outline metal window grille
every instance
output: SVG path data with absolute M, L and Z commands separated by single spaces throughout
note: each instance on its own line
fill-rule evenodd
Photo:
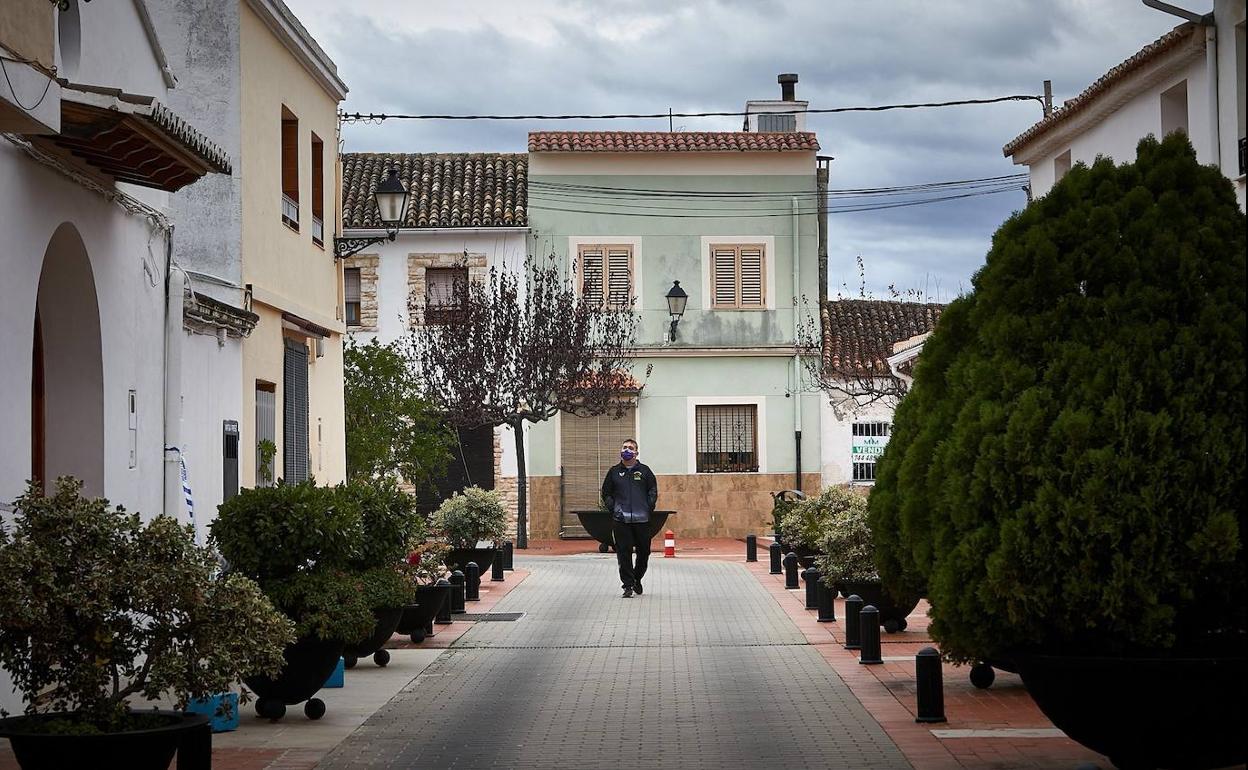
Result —
M 875 462 L 854 462 L 852 470 L 852 481 L 857 482 L 874 482 L 876 478 L 875 473 Z
M 872 483 L 876 480 L 875 469 L 875 457 L 871 455 L 862 456 L 856 453 L 851 461 L 852 466 L 851 481 L 855 483 Z M 856 422 L 851 425 L 851 432 L 854 437 L 887 438 L 891 432 L 891 423 L 874 420 L 873 422 Z
M 465 303 L 468 287 L 468 271 L 466 267 L 453 267 L 451 268 L 430 268 L 425 271 L 426 291 L 425 316 L 428 323 L 448 323 L 462 310 Z
M 788 114 L 770 114 L 764 113 L 758 115 L 758 132 L 796 132 L 796 115 Z
M 318 245 L 323 245 L 324 226 L 322 218 L 314 214 L 312 217 L 312 240 Z
M 297 230 L 299 222 L 299 203 L 284 193 L 282 199 L 282 216 L 283 222 Z
M 695 420 L 695 437 L 696 473 L 759 472 L 757 444 L 757 405 L 709 405 L 696 407 Z
M 348 326 L 361 326 L 361 270 L 357 268 L 346 268 L 344 272 L 344 290 L 346 322 Z
M 891 424 L 886 422 L 857 422 L 852 424 L 851 431 L 854 436 L 886 437 L 890 435 L 891 429 Z

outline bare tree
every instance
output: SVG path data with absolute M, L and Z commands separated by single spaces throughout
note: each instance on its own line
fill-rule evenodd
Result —
M 562 273 L 554 255 L 529 262 L 522 275 L 493 266 L 484 280 L 457 283 L 452 303 L 440 305 L 435 316 L 426 310 L 424 323 L 409 332 L 410 354 L 422 373 L 426 393 L 446 414 L 450 422 L 460 427 L 507 426 L 514 431 L 518 464 L 517 548 L 527 548 L 527 477 L 523 424 L 542 422 L 565 410 L 582 416 L 622 415 L 627 407 L 626 397 L 639 389 L 631 375 L 638 319 L 629 302 L 596 305 L 586 302 Z

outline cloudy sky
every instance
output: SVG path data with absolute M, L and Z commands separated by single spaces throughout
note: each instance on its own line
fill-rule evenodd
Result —
M 778 97 L 777 73 L 799 72 L 798 96 L 813 108 L 964 99 L 1041 92 L 1043 79 L 1052 79 L 1056 103 L 1073 96 L 1110 68 L 1181 21 L 1145 7 L 1137 0 L 878 0 L 628 0 L 373 0 L 364 4 L 335 0 L 285 0 L 331 56 L 351 90 L 345 110 L 365 112 L 534 114 L 742 110 L 747 99 Z M 1038 103 L 1027 102 L 914 111 L 810 116 L 808 128 L 817 132 L 824 154 L 833 156 L 831 188 L 869 188 L 995 176 L 1022 170 L 1001 155 L 1001 146 L 1041 117 Z M 1023 190 L 901 209 L 833 215 L 830 222 L 830 292 L 858 295 L 857 256 L 862 255 L 870 295 L 887 298 L 890 283 L 945 302 L 964 288 L 983 261 L 993 230 L 1026 200 Z M 557 123 L 389 121 L 381 125 L 350 125 L 343 130 L 346 151 L 525 151 L 527 131 L 540 128 L 666 130 L 665 121 Z M 740 118 L 678 119 L 677 130 L 739 130 Z M 1209 11 L 1210 0 L 1191 0 L 1191 10 Z

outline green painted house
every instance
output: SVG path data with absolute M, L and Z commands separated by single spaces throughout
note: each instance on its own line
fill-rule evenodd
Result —
M 677 512 L 670 524 L 680 537 L 738 536 L 767 529 L 774 491 L 797 488 L 811 493 L 820 485 L 820 393 L 803 386 L 804 365 L 797 353 L 798 328 L 818 306 L 821 266 L 821 189 L 827 186 L 816 137 L 807 131 L 789 85 L 782 101 L 752 103 L 744 132 L 534 132 L 529 135 L 529 194 L 530 254 L 555 254 L 590 302 L 632 302 L 642 321 L 634 373 L 640 387 L 623 419 L 584 418 L 566 414 L 531 428 L 528 435 L 530 537 L 541 539 L 572 534 L 577 523 L 573 510 L 596 507 L 602 475 L 616 461 L 622 439 L 637 438 L 641 457 L 658 476 L 661 508 Z M 667 295 L 677 281 L 689 298 L 673 331 Z

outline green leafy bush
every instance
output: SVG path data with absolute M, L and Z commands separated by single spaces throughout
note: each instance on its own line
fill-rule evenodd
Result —
M 417 512 L 414 498 L 402 490 L 392 478 L 377 478 L 364 481 L 352 481 L 335 489 L 335 495 L 341 499 L 343 508 L 358 507 L 362 532 L 360 547 L 349 563 L 353 568 L 364 570 L 382 566 L 394 567 L 401 563 L 409 552 L 412 544 L 424 538 L 424 520 Z
M 932 604 L 932 632 L 950 658 L 974 660 L 1024 648 L 1090 654 L 1200 650 L 1216 637 L 1242 636 L 1248 628 L 1243 506 L 1245 494 L 1245 221 L 1229 182 L 1214 168 L 1200 166 L 1183 135 L 1140 142 L 1137 162 L 1115 167 L 1109 159 L 1073 169 L 1051 192 L 1003 224 L 970 293 L 946 310 L 916 366 L 914 387 L 896 411 L 893 435 L 877 467 L 878 481 L 869 502 L 882 576 L 889 586 L 926 588 Z
M 294 573 L 284 577 L 266 580 L 263 586 L 267 594 L 278 608 L 295 622 L 296 634 L 301 637 L 313 634 L 323 639 L 358 640 L 370 634 L 375 624 L 372 608 L 366 595 L 365 584 L 360 574 L 334 568 L 328 568 Z
M 867 523 L 867 502 L 864 496 L 844 487 L 833 486 L 825 489 L 817 496 L 798 503 L 786 517 L 786 521 L 795 517 L 804 522 L 814 547 L 824 553 L 815 559 L 821 578 L 827 585 L 834 586 L 843 581 L 877 580 L 878 576 L 874 562 L 874 550 L 871 533 Z M 785 533 L 790 531 L 786 522 Z
M 474 548 L 480 540 L 495 541 L 500 539 L 506 534 L 507 512 L 498 493 L 471 486 L 443 502 L 430 518 L 429 526 L 432 531 L 443 536 L 452 548 Z
M 291 625 L 271 604 L 254 582 L 239 574 L 219 576 L 216 554 L 195 544 L 193 530 L 161 515 L 144 525 L 137 515 L 81 495 L 81 482 L 61 477 L 48 497 L 32 485 L 15 504 L 17 512 L 11 534 L 0 531 L 0 664 L 10 673 L 31 714 L 41 711 L 77 712 L 54 729 L 78 734 L 115 730 L 127 723 L 126 705 L 136 695 L 152 700 L 171 693 L 182 707 L 190 700 L 226 691 L 245 675 L 275 674 L 283 665 L 282 650 L 293 638 Z
M 415 546 L 410 552 L 403 571 L 414 586 L 434 584 L 447 574 L 446 558 L 450 549 L 446 544 L 434 541 L 428 541 Z
M 829 487 L 816 496 L 793 502 L 786 502 L 780 513 L 780 528 L 786 543 L 813 550 L 824 550 L 823 544 L 828 526 L 833 525 L 833 517 L 850 506 L 860 505 L 865 513 L 865 497 L 843 487 Z

